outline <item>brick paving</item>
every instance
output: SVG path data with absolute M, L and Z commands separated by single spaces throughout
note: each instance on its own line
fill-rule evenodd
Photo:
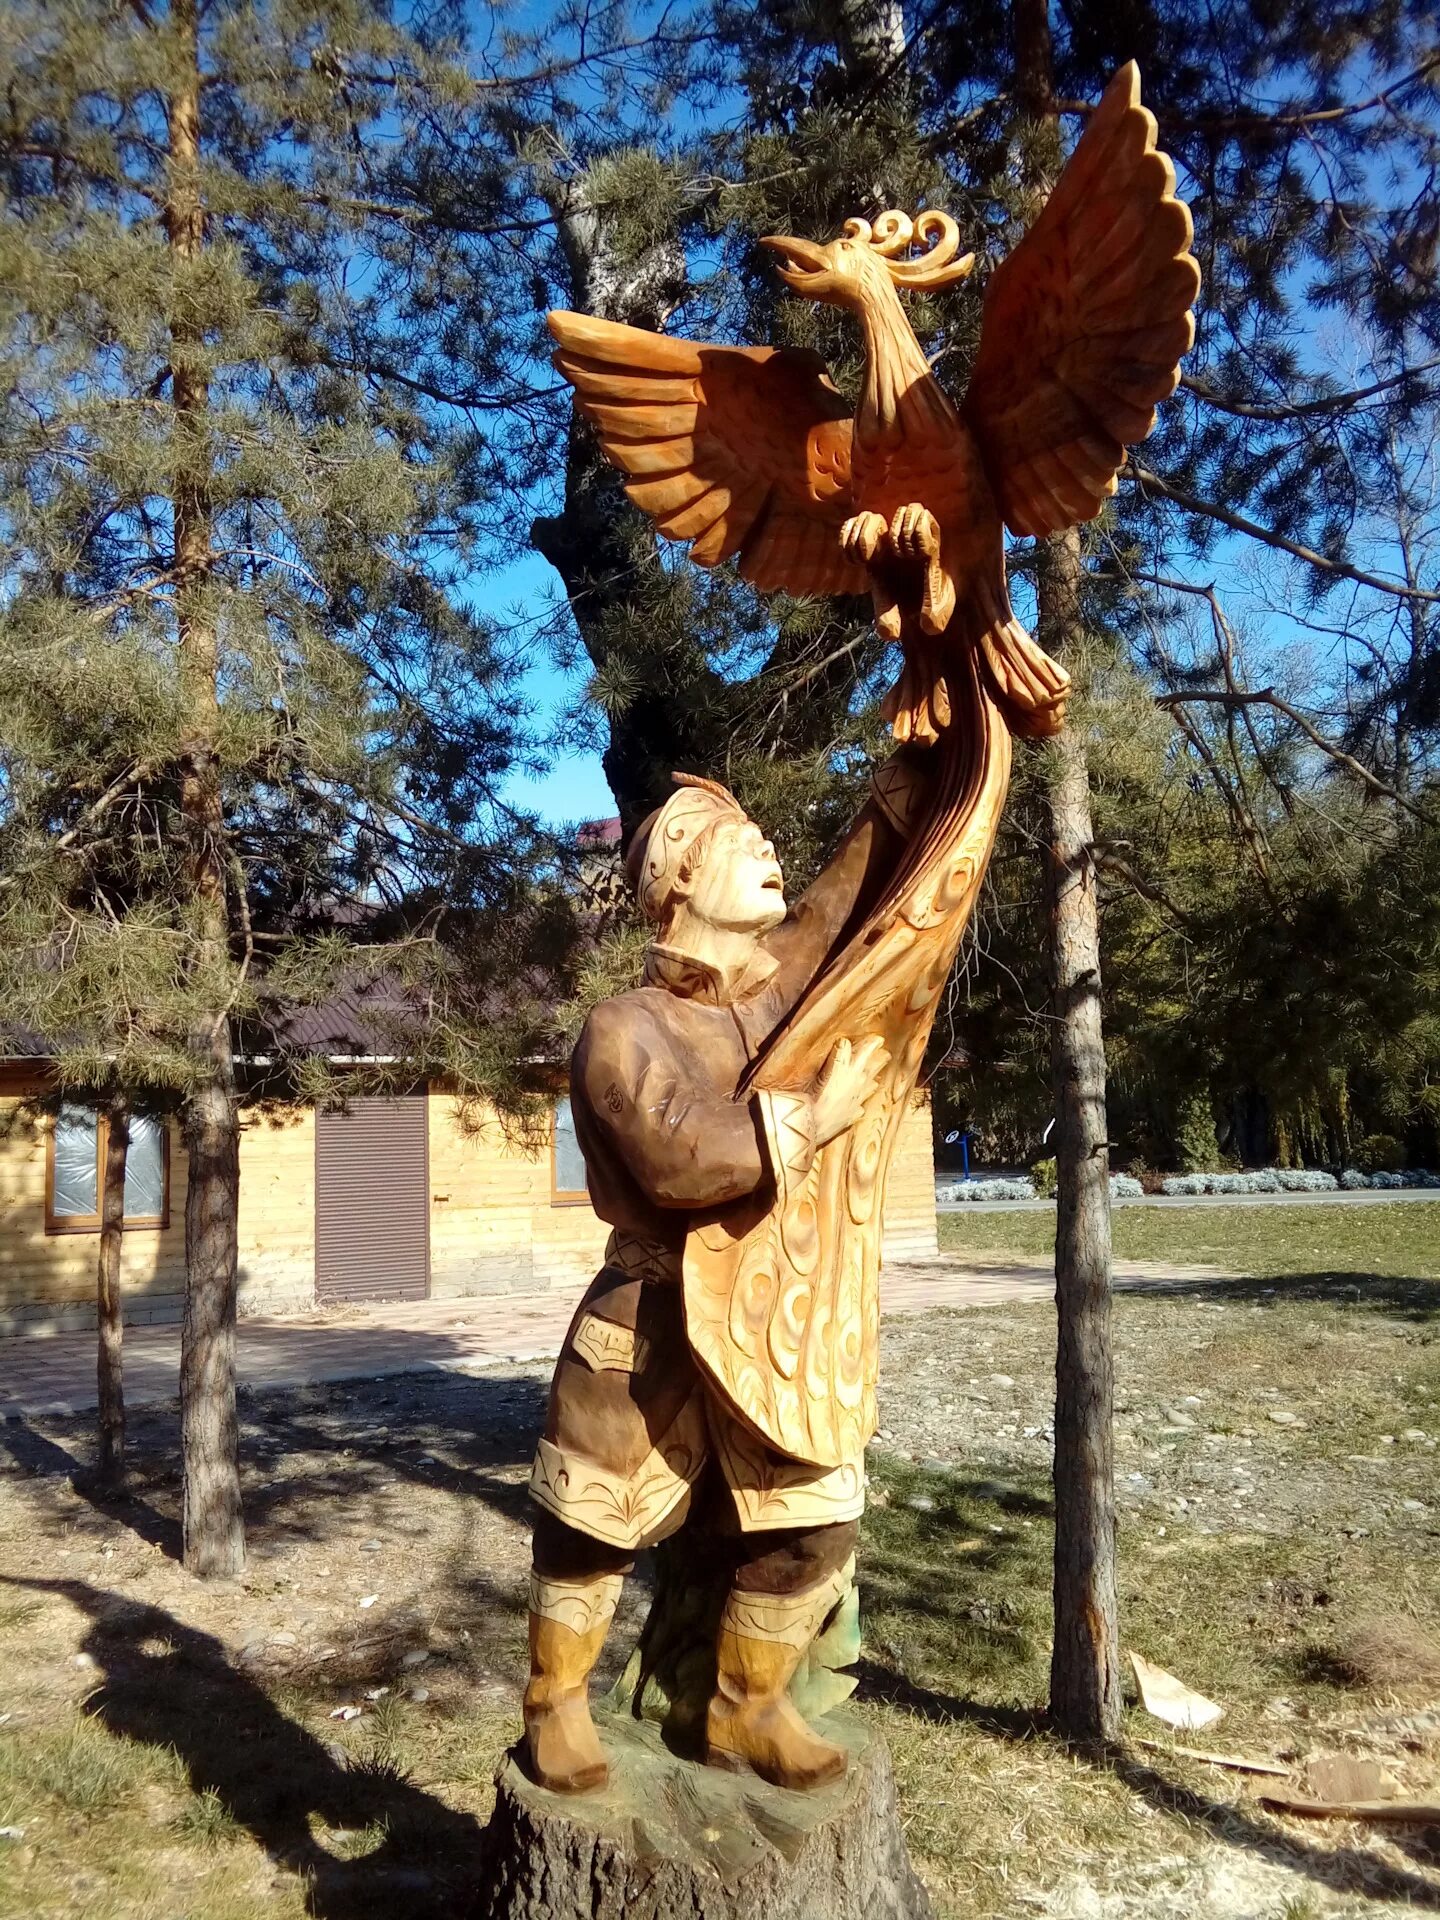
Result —
M 287 1317 L 249 1317 L 240 1321 L 238 1347 L 239 1378 L 252 1388 L 278 1388 L 433 1370 L 463 1373 L 553 1357 L 579 1297 L 567 1289 L 547 1292 L 344 1308 Z M 951 1254 L 887 1267 L 882 1280 L 882 1310 L 887 1314 L 914 1314 L 940 1307 L 968 1308 L 1050 1298 L 1054 1271 L 1046 1257 Z M 0 1417 L 79 1412 L 96 1404 L 94 1333 L 0 1338 Z M 127 1327 L 124 1357 L 124 1397 L 131 1408 L 176 1397 L 180 1334 L 178 1325 Z M 1117 1287 L 1205 1285 L 1224 1277 L 1212 1268 L 1116 1261 Z

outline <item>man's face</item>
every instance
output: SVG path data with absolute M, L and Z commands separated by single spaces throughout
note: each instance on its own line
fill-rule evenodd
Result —
M 782 922 L 786 913 L 782 872 L 771 844 L 752 821 L 724 822 L 715 833 L 692 880 L 687 904 L 691 913 L 710 926 L 730 931 L 762 934 Z

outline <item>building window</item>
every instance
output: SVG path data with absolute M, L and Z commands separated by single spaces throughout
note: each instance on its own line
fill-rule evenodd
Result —
M 50 1135 L 47 1159 L 46 1230 L 53 1233 L 98 1231 L 108 1126 L 105 1116 L 83 1106 L 66 1104 L 60 1109 Z M 124 1196 L 125 1227 L 154 1229 L 168 1226 L 169 1190 L 168 1132 L 163 1122 L 151 1116 L 131 1115 Z
M 555 1104 L 552 1143 L 552 1200 L 557 1203 L 576 1203 L 588 1200 L 585 1165 L 576 1134 L 570 1098 L 564 1097 Z

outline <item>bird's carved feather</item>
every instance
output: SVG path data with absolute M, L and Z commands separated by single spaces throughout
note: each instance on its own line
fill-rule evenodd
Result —
M 1140 102 L 1139 72 L 1131 62 L 1112 80 L 1033 227 L 994 273 L 987 288 L 980 346 L 960 418 L 944 410 L 956 436 L 974 435 L 986 478 L 1005 523 L 1018 535 L 1045 535 L 1093 518 L 1116 487 L 1126 448 L 1152 431 L 1156 403 L 1172 392 L 1195 330 L 1190 308 L 1200 285 L 1188 210 L 1175 196 L 1174 166 L 1155 146 L 1156 122 Z M 843 551 L 838 535 L 866 489 L 851 412 L 818 355 L 798 349 L 742 348 L 697 343 L 567 312 L 548 317 L 559 346 L 554 358 L 634 501 L 667 538 L 692 541 L 691 559 L 708 568 L 730 558 L 757 588 L 818 595 L 865 592 L 873 583 L 865 564 Z M 978 584 L 968 577 L 954 582 L 964 617 Z M 922 462 L 914 475 L 916 501 L 925 502 L 931 472 Z M 945 534 L 971 535 L 964 506 Z M 1064 692 L 1051 686 L 1044 712 L 1058 716 Z M 1016 678 L 1018 707 L 1031 681 L 1028 669 Z M 902 435 L 891 466 L 912 452 Z
M 740 573 L 758 588 L 802 594 L 860 594 L 869 590 L 865 568 L 842 553 L 838 530 L 851 512 L 852 409 L 835 388 L 819 356 L 799 349 L 739 348 L 700 344 L 569 312 L 553 312 L 548 322 L 559 344 L 553 363 L 575 388 L 579 409 L 595 428 L 608 460 L 625 474 L 627 494 L 670 539 L 692 540 L 691 559 L 706 567 L 736 557 Z
M 1188 251 L 1193 229 L 1188 210 L 1174 195 L 1174 166 L 1155 146 L 1156 120 L 1140 103 L 1139 70 L 1131 62 L 1112 79 L 1036 222 L 988 282 L 980 345 L 962 414 L 976 435 L 1004 520 L 1017 535 L 1045 535 L 1093 517 L 1115 488 L 1127 445 L 1143 440 L 1154 426 L 1154 409 L 1177 385 L 1179 360 L 1194 341 L 1191 305 L 1201 284 L 1198 266 Z

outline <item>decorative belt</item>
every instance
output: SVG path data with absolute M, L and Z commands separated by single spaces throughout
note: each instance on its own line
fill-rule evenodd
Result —
M 643 1235 L 617 1230 L 609 1235 L 604 1254 L 604 1265 L 631 1277 L 647 1280 L 678 1282 L 682 1277 L 683 1259 L 680 1250 Z

